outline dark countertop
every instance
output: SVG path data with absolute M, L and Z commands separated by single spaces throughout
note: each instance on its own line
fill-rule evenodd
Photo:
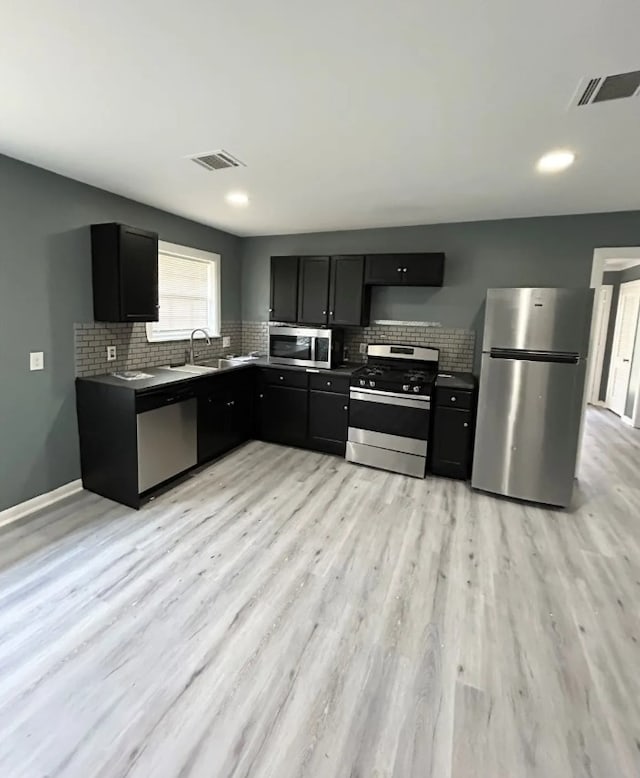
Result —
M 283 370 L 287 370 L 304 371 L 312 373 L 318 373 L 350 376 L 353 372 L 365 363 L 358 363 L 348 362 L 332 369 L 316 368 L 310 368 L 301 366 L 289 365 L 285 365 L 272 362 L 267 357 L 263 357 L 251 363 L 260 367 L 264 367 Z
M 448 371 L 439 373 L 436 379 L 436 387 L 470 391 L 474 391 L 477 384 L 475 376 L 471 373 L 463 372 Z
M 209 379 L 224 374 L 247 369 L 255 366 L 283 370 L 303 371 L 307 372 L 350 376 L 353 371 L 362 365 L 358 363 L 347 363 L 332 369 L 324 369 L 308 368 L 300 366 L 286 365 L 272 363 L 268 358 L 263 357 L 255 360 L 217 369 L 207 373 L 197 374 L 190 374 L 181 372 L 164 367 L 140 368 L 138 372 L 150 374 L 150 378 L 131 380 L 127 380 L 108 374 L 79 378 L 75 380 L 102 384 L 136 392 L 140 392 L 171 385 L 186 384 L 195 380 Z

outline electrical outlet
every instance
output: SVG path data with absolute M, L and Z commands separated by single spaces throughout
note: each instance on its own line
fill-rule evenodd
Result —
M 366 347 L 367 349 L 366 343 L 363 342 L 359 344 L 359 353 L 362 354 L 366 354 Z
M 30 352 L 30 371 L 38 371 L 44 369 L 44 352 Z
M 111 345 L 113 346 L 107 346 L 107 361 L 115 361 L 117 357 L 117 353 L 116 346 Z
M 231 344 L 231 340 L 230 336 L 224 336 L 222 339 L 222 344 L 223 348 L 229 348 Z

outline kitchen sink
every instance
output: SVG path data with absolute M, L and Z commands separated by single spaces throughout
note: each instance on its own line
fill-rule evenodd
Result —
M 220 369 L 235 366 L 243 363 L 234 359 L 219 358 L 211 360 L 199 362 L 197 366 L 206 367 L 210 369 Z
M 202 375 L 217 371 L 220 367 L 216 365 L 202 364 L 197 365 L 193 364 L 184 364 L 186 365 L 174 366 L 176 367 L 169 366 L 167 369 L 178 372 L 195 375 Z

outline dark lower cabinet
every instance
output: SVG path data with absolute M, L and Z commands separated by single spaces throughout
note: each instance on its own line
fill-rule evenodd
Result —
M 202 384 L 198 399 L 198 462 L 201 463 L 217 457 L 252 437 L 254 429 L 253 383 L 247 370 L 241 374 L 212 378 Z
M 349 399 L 348 395 L 349 377 L 327 373 L 313 373 L 283 369 L 261 369 L 259 377 L 256 414 L 259 438 L 266 441 L 294 445 L 344 456 L 346 446 Z
M 270 384 L 263 384 L 258 393 L 259 436 L 264 440 L 272 442 L 299 445 L 304 445 L 306 438 L 308 410 L 308 390 L 304 388 L 297 388 L 284 385 Z
M 439 375 L 435 392 L 435 407 L 433 411 L 433 431 L 431 453 L 431 469 L 434 474 L 467 480 L 470 476 L 471 472 L 476 400 L 476 383 L 472 374 L 453 374 Z
M 345 454 L 347 436 L 349 403 L 348 396 L 331 392 L 311 390 L 309 394 L 309 426 L 308 431 L 309 445 L 319 450 L 340 455 Z
M 435 410 L 432 457 L 432 473 L 462 479 L 466 479 L 470 476 L 472 428 L 471 412 L 462 409 L 442 407 Z
M 204 462 L 219 456 L 233 446 L 231 430 L 231 418 L 230 401 L 226 396 L 213 393 L 201 395 L 198 401 L 198 462 Z

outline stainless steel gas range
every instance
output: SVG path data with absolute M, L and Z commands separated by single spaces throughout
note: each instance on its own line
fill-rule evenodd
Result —
M 412 345 L 370 344 L 367 349 L 367 364 L 353 373 L 351 378 L 348 438 L 346 456 L 349 461 L 421 478 L 425 476 L 429 435 L 432 388 L 438 371 L 439 350 Z

